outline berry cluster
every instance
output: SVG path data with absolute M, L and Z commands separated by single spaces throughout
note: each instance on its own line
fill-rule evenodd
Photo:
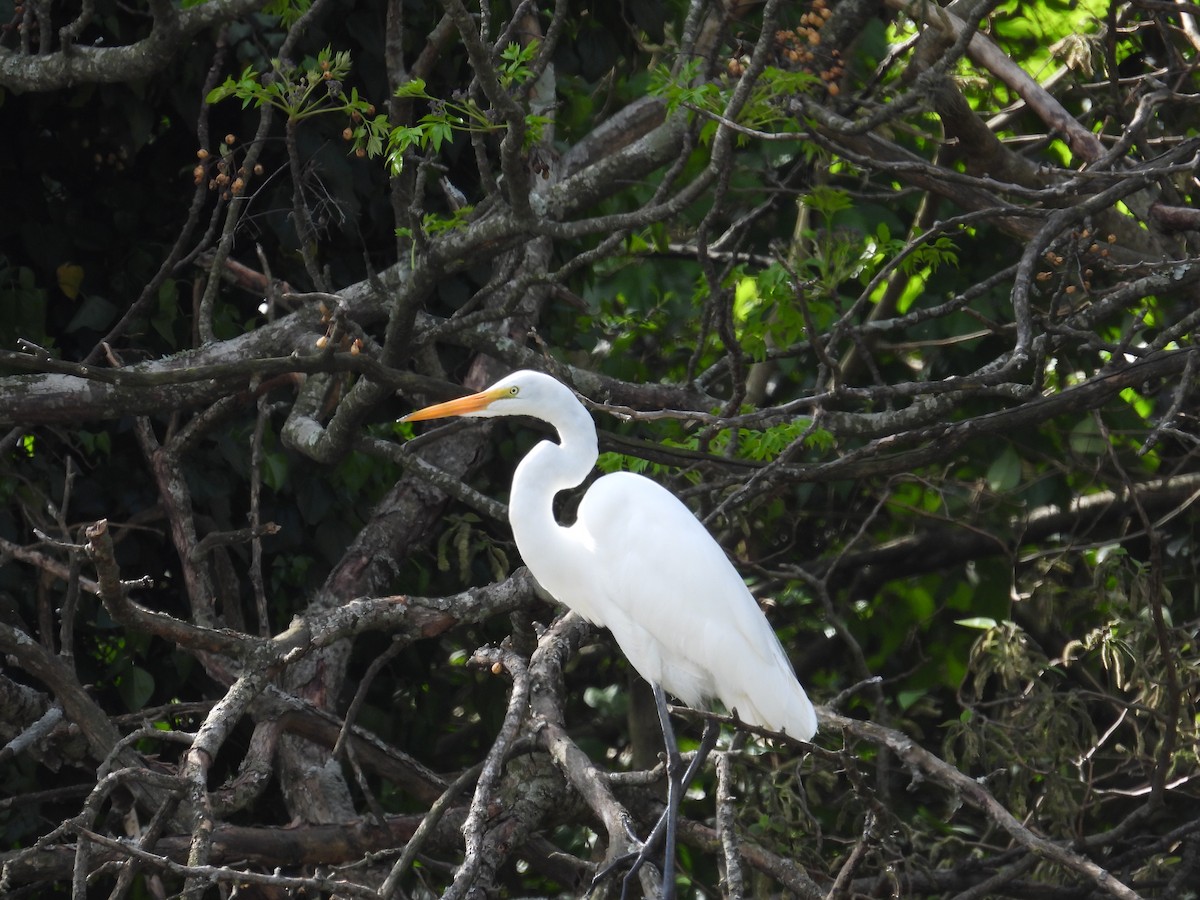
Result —
M 244 167 L 237 167 L 232 148 L 237 136 L 231 133 L 225 136 L 215 168 L 215 174 L 209 176 L 211 153 L 203 147 L 196 152 L 199 163 L 193 168 L 193 177 L 195 185 L 201 185 L 207 176 L 209 190 L 218 191 L 224 201 L 239 196 L 245 191 L 248 173 Z M 256 164 L 253 169 L 254 175 L 263 175 L 262 164 Z
M 793 28 L 777 30 L 774 36 L 775 54 L 780 67 L 791 69 L 806 69 L 819 77 L 831 96 L 837 96 L 840 91 L 839 82 L 845 71 L 840 52 L 836 47 L 825 51 L 821 47 L 821 30 L 832 17 L 833 13 L 827 4 L 827 0 L 812 0 L 811 10 L 803 14 L 798 25 Z M 745 72 L 747 59 L 735 57 L 727 62 L 727 72 L 731 77 L 738 78 Z
M 1107 259 L 1110 255 L 1109 247 L 1100 243 L 1097 236 L 1085 228 L 1075 233 L 1080 251 L 1073 280 L 1079 283 L 1067 283 L 1063 289 L 1064 293 L 1071 295 L 1081 288 L 1084 293 L 1090 293 L 1092 285 L 1091 280 L 1095 270 L 1088 264 Z M 1046 282 L 1054 278 L 1057 269 L 1065 278 L 1072 277 L 1063 270 L 1064 256 L 1048 250 L 1044 255 L 1045 262 L 1052 268 L 1039 271 L 1034 278 L 1039 282 Z M 1116 235 L 1108 234 L 1105 239 L 1105 244 L 1110 245 L 1116 242 Z
M 350 109 L 350 116 L 352 125 L 345 128 L 342 133 L 343 139 L 348 142 L 355 140 L 358 135 L 356 131 L 363 121 L 363 115 L 356 109 Z M 354 154 L 359 158 L 365 158 L 367 154 L 366 146 L 361 145 L 355 147 Z M 374 105 L 369 105 L 366 109 L 367 116 L 374 116 L 376 111 Z
M 357 356 L 363 351 L 364 343 L 362 339 L 346 333 L 346 323 L 341 316 L 322 301 L 318 305 L 322 324 L 326 326 L 326 333 L 317 339 L 316 348 L 323 350 L 340 350 Z
M 777 52 L 784 63 L 795 68 L 806 68 L 818 75 L 830 95 L 835 96 L 840 92 L 839 82 L 845 71 L 839 50 L 834 48 L 825 53 L 820 52 L 821 30 L 833 15 L 825 0 L 813 0 L 812 9 L 801 16 L 799 24 L 795 28 L 776 31 L 775 38 Z

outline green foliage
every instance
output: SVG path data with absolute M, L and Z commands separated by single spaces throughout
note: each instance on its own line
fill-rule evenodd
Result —
M 803 290 L 784 266 L 777 263 L 753 275 L 746 274 L 744 266 L 735 268 L 730 279 L 734 286 L 734 313 L 739 338 L 745 351 L 755 360 L 762 362 L 771 346 L 788 346 L 806 338 L 807 331 L 802 302 L 797 302 L 797 292 Z
M 599 455 L 597 467 L 601 472 L 606 474 L 619 471 L 627 471 L 639 474 L 644 474 L 651 470 L 653 464 L 648 460 L 642 457 L 612 452 L 604 452 Z M 665 472 L 668 468 L 660 466 L 657 471 Z
M 598 715 L 611 718 L 627 714 L 629 693 L 617 684 L 611 684 L 602 688 L 596 687 L 588 687 L 584 692 L 583 698 L 586 705 L 595 710 Z
M 437 545 L 437 564 L 440 572 L 449 572 L 452 568 L 451 554 L 453 553 L 453 566 L 461 582 L 469 584 L 477 581 L 473 571 L 475 561 L 480 560 L 486 565 L 488 580 L 499 581 L 507 575 L 510 565 L 508 557 L 504 550 L 477 528 L 481 521 L 475 514 L 465 514 L 460 516 L 450 516 L 447 523 L 449 527 L 439 537 Z
M 1043 73 L 1056 57 L 1076 71 L 1091 75 L 1093 52 L 1098 59 L 1103 53 L 1097 32 L 1101 29 L 1109 5 L 1107 0 L 1046 0 L 1036 3 L 1007 0 L 998 5 L 991 19 L 993 35 L 1003 46 L 1017 51 L 1035 76 Z
M 289 28 L 294 23 L 311 7 L 311 0 L 270 0 L 263 9 L 267 14 L 278 16 L 282 25 Z
M 413 125 L 396 127 L 386 135 L 387 165 L 392 175 L 399 175 L 403 170 L 405 155 L 415 149 L 440 153 L 444 144 L 452 141 L 456 133 L 493 133 L 505 130 L 506 126 L 470 97 L 452 100 L 441 99 L 427 92 L 427 83 L 422 78 L 412 78 L 395 90 L 395 96 L 402 99 L 426 102 L 431 111 L 423 115 Z M 538 42 L 532 41 L 524 46 L 512 42 L 501 52 L 501 64 L 498 70 L 501 86 L 506 90 L 512 90 L 525 84 L 533 74 L 530 64 L 536 55 Z M 526 148 L 540 142 L 543 130 L 550 120 L 545 116 L 528 114 L 524 117 Z
M 732 90 L 736 82 L 725 79 L 714 81 L 703 76 L 704 60 L 687 60 L 674 71 L 666 63 L 657 65 L 651 72 L 648 87 L 650 94 L 665 100 L 669 114 L 677 114 L 681 109 L 708 119 L 700 133 L 701 142 L 710 141 L 718 125 L 717 117 L 724 118 Z M 737 124 L 750 131 L 786 133 L 800 130 L 802 124 L 785 108 L 792 98 L 821 86 L 821 80 L 809 72 L 768 66 L 756 81 L 746 102 L 740 110 L 736 119 Z M 738 143 L 745 145 L 748 135 L 738 134 Z
M 376 113 L 374 105 L 359 95 L 355 86 L 346 94 L 342 84 L 351 71 L 351 57 L 348 51 L 334 52 L 326 46 L 307 64 L 297 65 L 278 59 L 271 60 L 271 72 L 260 73 L 248 65 L 239 78 L 228 77 L 224 83 L 208 93 L 206 102 L 214 104 L 231 97 L 242 100 L 242 108 L 270 106 L 279 110 L 291 121 L 297 122 L 325 115 L 343 115 L 348 123 L 343 135 L 353 149 L 373 157 L 381 153 L 391 130 L 386 115 Z
M 814 247 L 799 263 L 800 272 L 811 272 L 815 282 L 828 291 L 837 291 L 844 282 L 856 281 L 864 285 L 886 264 L 906 250 L 899 269 L 907 274 L 922 273 L 927 274 L 946 264 L 955 265 L 958 257 L 954 241 L 943 235 L 911 247 L 905 239 L 893 237 L 886 222 L 878 222 L 872 235 L 837 227 L 838 214 L 855 208 L 847 191 L 825 185 L 818 185 L 800 200 L 821 218 L 825 227 L 804 230 L 801 236 Z
M 662 438 L 660 442 L 664 447 L 671 447 L 695 453 L 701 452 L 724 458 L 739 458 L 761 462 L 773 460 L 785 449 L 791 447 L 802 438 L 808 446 L 815 448 L 828 447 L 832 437 L 827 431 L 812 428 L 811 419 L 800 417 L 792 421 L 773 426 L 764 430 L 741 429 L 722 429 L 702 435 L 692 434 L 682 438 Z M 601 453 L 597 466 L 603 472 L 628 471 L 655 477 L 661 477 L 674 473 L 678 466 L 657 463 L 638 456 L 609 452 Z M 683 477 L 698 483 L 699 475 L 694 472 L 684 472 Z
M 1020 457 L 1012 446 L 1006 444 L 1000 454 L 996 457 L 988 468 L 986 476 L 989 489 L 997 493 L 1010 491 L 1016 488 L 1021 482 L 1022 469 Z
M 0 307 L 5 313 L 0 319 L 0 347 L 14 348 L 20 336 L 44 346 L 49 343 L 45 336 L 47 291 L 38 285 L 35 272 L 27 266 L 15 265 L 4 255 L 0 253 Z
M 98 675 L 101 686 L 114 688 L 128 711 L 137 713 L 147 705 L 156 688 L 156 681 L 154 675 L 137 662 L 145 660 L 148 641 L 143 638 L 127 638 L 110 631 L 98 636 L 92 650 L 95 663 L 99 665 Z
M 988 785 L 1018 815 L 1035 815 L 1042 828 L 1061 828 L 1103 815 L 1101 807 L 1117 798 L 1094 797 L 1083 786 L 1103 772 L 1128 769 L 1129 761 L 1122 746 L 1134 724 L 1070 687 L 1080 677 L 1097 688 L 1131 696 L 1135 706 L 1153 718 L 1156 709 L 1170 715 L 1164 647 L 1148 613 L 1154 581 L 1148 569 L 1137 563 L 1120 547 L 1111 546 L 1094 550 L 1090 564 L 1097 603 L 1091 617 L 1057 618 L 1056 627 L 1072 629 L 1059 657 L 1049 660 L 1025 627 L 1017 623 L 980 617 L 959 620 L 959 624 L 982 632 L 971 649 L 970 670 L 961 690 L 967 712 L 948 725 L 945 742 L 946 758 L 982 773 L 994 773 Z M 1045 569 L 1030 574 L 1031 602 L 1065 602 L 1067 594 L 1047 580 Z M 1174 743 L 1179 770 L 1195 765 L 1187 739 Z M 1184 632 L 1170 629 L 1171 642 L 1187 642 Z M 1136 727 L 1145 739 L 1144 729 L 1157 730 L 1149 721 Z M 1098 734 L 1102 728 L 1111 729 L 1103 740 Z
M 1099 423 L 1094 416 L 1088 415 L 1075 424 L 1070 430 L 1069 445 L 1072 452 L 1084 456 L 1097 456 L 1105 453 L 1109 446 L 1103 435 Z
M 668 114 L 675 115 L 682 109 L 694 109 L 717 113 L 725 105 L 722 101 L 723 93 L 719 84 L 701 77 L 703 60 L 686 60 L 680 66 L 677 72 L 673 72 L 671 67 L 665 63 L 660 64 L 651 71 L 648 87 L 650 95 L 666 100 Z
M 281 25 L 286 28 L 292 26 L 311 7 L 311 0 L 269 0 L 263 7 L 263 12 L 267 15 L 277 17 Z M 181 8 L 186 9 L 194 8 L 208 2 L 208 0 L 181 0 Z
M 501 53 L 501 63 L 499 70 L 501 86 L 507 90 L 525 84 L 532 78 L 533 72 L 530 64 L 536 56 L 541 43 L 536 40 L 531 40 L 523 46 L 516 42 L 510 42 Z
M 129 666 L 116 680 L 117 686 L 123 700 L 130 711 L 137 712 L 145 707 L 153 694 L 155 687 L 155 680 L 152 674 L 144 668 L 137 666 Z

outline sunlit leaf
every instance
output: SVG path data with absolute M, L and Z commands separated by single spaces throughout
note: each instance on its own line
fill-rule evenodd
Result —
M 58 285 L 63 294 L 73 301 L 78 298 L 84 275 L 84 270 L 82 266 L 71 263 L 63 263 L 58 266 L 56 270 Z

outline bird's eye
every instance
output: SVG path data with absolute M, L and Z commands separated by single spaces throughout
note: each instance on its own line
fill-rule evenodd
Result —
M 511 386 L 508 391 L 509 395 L 514 397 L 518 395 L 520 390 L 518 386 Z

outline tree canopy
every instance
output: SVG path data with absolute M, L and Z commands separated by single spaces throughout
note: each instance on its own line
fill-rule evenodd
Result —
M 1200 12 L 1182 0 L 644 0 L 640 3 L 268 0 L 0 2 L 0 173 L 6 212 L 0 224 L 0 892 L 7 896 L 578 896 L 655 823 L 664 797 L 654 705 L 609 636 L 562 612 L 522 566 L 505 515 L 512 468 L 544 431 L 534 422 L 397 423 L 402 414 L 528 367 L 553 374 L 584 397 L 600 428 L 601 471 L 636 470 L 669 487 L 707 524 L 746 579 L 819 709 L 820 732 L 807 744 L 729 724 L 684 806 L 677 880 L 681 896 L 1179 898 L 1200 881 L 1197 528 L 1200 280 Z M 679 709 L 677 731 L 695 748 L 704 713 Z M 620 868 L 596 889 L 620 893 Z

